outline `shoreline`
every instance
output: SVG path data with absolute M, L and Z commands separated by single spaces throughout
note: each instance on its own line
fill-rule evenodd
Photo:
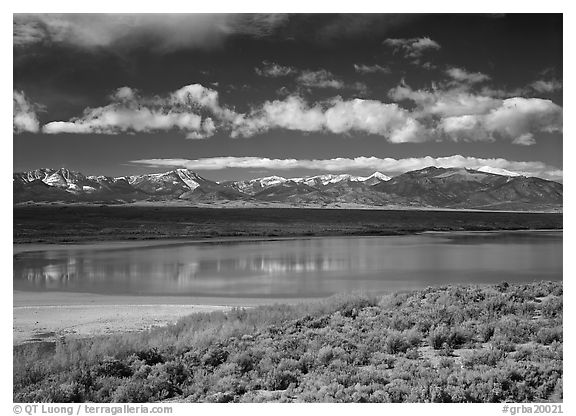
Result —
M 42 341 L 55 342 L 63 337 L 80 338 L 129 332 L 140 332 L 155 327 L 174 323 L 185 316 L 200 312 L 226 311 L 235 307 L 248 308 L 269 304 L 286 304 L 303 303 L 320 299 L 316 297 L 280 298 L 275 297 L 249 298 L 225 297 L 131 295 L 100 294 L 79 292 L 47 291 L 29 291 L 13 290 L 13 345 Z M 107 241 L 60 244 L 43 243 L 13 244 L 13 255 L 36 251 L 102 249 L 106 250 L 150 246 L 200 244 L 219 244 L 264 241 L 283 241 L 290 240 L 328 238 L 321 236 L 292 236 L 288 237 L 219 237 L 200 239 L 160 239 Z M 458 234 L 483 233 L 490 234 L 504 232 L 509 233 L 542 232 L 562 233 L 563 229 L 538 229 L 534 230 L 441 231 L 431 231 L 417 232 L 410 234 Z M 374 235 L 362 236 L 334 236 L 338 238 L 382 238 Z
M 287 236 L 262 236 L 214 237 L 198 238 L 194 237 L 188 238 L 175 238 L 167 237 L 136 239 L 103 240 L 95 241 L 45 242 L 19 242 L 13 243 L 13 255 L 49 249 L 50 251 L 65 250 L 71 250 L 99 249 L 105 247 L 110 249 L 134 248 L 160 246 L 176 246 L 192 244 L 215 244 L 261 242 L 303 240 L 327 238 L 367 238 L 398 237 L 425 234 L 501 233 L 544 232 L 563 232 L 563 228 L 555 229 L 510 229 L 488 230 L 429 230 L 377 235 L 371 234 L 315 235 Z
M 195 313 L 224 312 L 236 307 L 249 308 L 269 304 L 290 304 L 306 302 L 305 298 L 229 298 L 217 297 L 165 296 L 107 295 L 77 292 L 37 292 L 13 291 L 13 346 L 41 341 L 54 342 L 63 338 L 82 338 L 131 332 L 140 332 L 156 327 L 172 324 L 184 317 Z
M 236 307 L 248 308 L 269 304 L 293 304 L 317 300 L 320 298 L 245 298 L 223 297 L 183 296 L 122 295 L 75 292 L 25 291 L 13 290 L 13 345 L 19 345 L 31 342 L 54 342 L 62 338 L 81 338 L 130 332 L 141 332 L 154 327 L 171 324 L 188 315 L 201 312 L 226 311 Z M 123 240 L 115 240 L 57 243 L 13 243 L 13 256 L 24 253 L 38 251 L 78 250 L 116 250 L 143 247 L 218 244 L 303 240 L 333 238 L 376 238 L 424 234 L 460 235 L 473 234 L 520 233 L 534 232 L 543 233 L 563 233 L 563 228 L 503 229 L 493 230 L 417 230 L 389 235 L 359 234 L 349 235 L 250 236 L 191 238 L 154 238 Z

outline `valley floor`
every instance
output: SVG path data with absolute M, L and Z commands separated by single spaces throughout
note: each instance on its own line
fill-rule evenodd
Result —
M 140 206 L 39 205 L 35 206 L 13 206 L 13 243 L 63 243 L 108 241 L 113 240 L 188 239 L 200 239 L 230 237 L 286 237 L 309 236 L 377 235 L 399 235 L 430 231 L 474 231 L 562 229 L 562 213 L 554 213 L 408 210 L 322 209 L 288 208 L 231 208 L 225 209 L 144 205 Z

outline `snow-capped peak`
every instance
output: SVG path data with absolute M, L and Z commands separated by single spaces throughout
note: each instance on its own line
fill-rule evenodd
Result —
M 301 183 L 308 185 L 313 185 L 319 182 L 323 184 L 323 185 L 332 184 L 347 180 L 351 180 L 352 176 L 348 174 L 338 174 L 340 175 L 332 174 L 327 174 L 323 175 L 319 175 L 306 177 L 296 178 L 289 179 L 294 182 Z
M 523 176 L 522 174 L 504 169 L 491 167 L 489 166 L 484 166 L 476 170 L 481 172 L 494 174 L 504 176 L 509 176 L 514 177 L 519 176 Z
M 195 173 L 190 171 L 187 169 L 177 169 L 176 172 L 177 174 L 184 183 L 192 190 L 193 190 L 200 186 L 200 184 L 196 181 L 200 178 Z
M 379 179 L 383 181 L 388 181 L 392 178 L 380 172 L 375 172 L 368 178 L 375 178 Z
M 379 172 L 375 172 L 371 175 L 366 177 L 353 177 L 352 181 L 364 182 L 369 180 L 372 179 L 376 179 L 382 181 L 387 181 L 391 179 L 392 178 L 388 176 Z
M 286 182 L 287 180 L 286 178 L 274 175 L 272 176 L 271 176 L 260 178 L 253 180 L 258 182 L 263 186 L 270 186 L 275 185 Z

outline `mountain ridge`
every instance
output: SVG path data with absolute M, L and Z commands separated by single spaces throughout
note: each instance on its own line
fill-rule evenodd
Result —
M 192 204 L 222 204 L 238 202 L 246 206 L 273 203 L 280 203 L 292 206 L 338 206 L 359 205 L 385 208 L 389 207 L 424 208 L 534 210 L 561 210 L 563 197 L 563 184 L 534 177 L 528 177 L 503 170 L 484 167 L 477 170 L 464 168 L 442 168 L 430 166 L 391 177 L 377 171 L 369 176 L 356 176 L 348 174 L 329 174 L 292 178 L 273 175 L 249 180 L 216 182 L 205 178 L 192 170 L 180 168 L 165 172 L 114 177 L 101 175 L 87 175 L 63 168 L 57 169 L 46 168 L 13 174 L 13 203 L 36 202 L 82 202 L 123 204 L 144 201 L 166 202 L 175 201 Z

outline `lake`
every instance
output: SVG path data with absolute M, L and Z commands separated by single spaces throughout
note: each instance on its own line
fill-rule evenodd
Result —
M 13 288 L 22 291 L 54 291 L 133 295 L 269 298 L 320 297 L 342 292 L 361 291 L 376 293 L 448 284 L 469 283 L 526 282 L 536 280 L 562 280 L 562 231 L 519 231 L 515 232 L 482 232 L 430 233 L 402 236 L 354 237 L 331 237 L 250 241 L 186 242 L 155 241 L 148 244 L 117 246 L 110 245 L 62 247 L 14 254 L 13 266 Z

